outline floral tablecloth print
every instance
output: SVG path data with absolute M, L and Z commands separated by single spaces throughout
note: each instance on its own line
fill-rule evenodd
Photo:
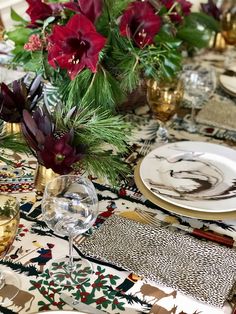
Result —
M 1 267 L 14 271 L 21 281 L 21 289 L 16 297 L 9 301 L 6 307 L 0 306 L 0 313 L 34 313 L 39 311 L 61 309 L 65 310 L 71 308 L 59 298 L 62 291 L 81 301 L 103 310 L 108 313 L 153 313 L 164 314 L 168 313 L 183 314 L 230 314 L 232 310 L 232 304 L 226 303 L 222 309 L 212 307 L 206 304 L 201 303 L 167 287 L 160 286 L 137 275 L 102 262 L 91 260 L 95 272 L 86 283 L 72 287 L 60 287 L 50 278 L 48 267 L 53 259 L 68 254 L 68 243 L 66 238 L 56 234 L 48 228 L 41 218 L 40 200 L 42 196 L 36 193 L 34 189 L 33 179 L 36 162 L 32 156 L 15 154 L 9 151 L 0 151 L 3 155 L 14 162 L 10 166 L 0 162 L 0 193 L 11 193 L 17 197 L 21 205 L 21 218 L 17 236 L 10 251 L 4 259 L 0 261 Z M 235 237 L 236 233 L 236 220 L 226 221 L 204 221 L 176 215 L 161 209 L 144 198 L 137 189 L 132 174 L 114 188 L 94 178 L 94 182 L 99 198 L 99 213 L 95 227 L 84 235 L 75 239 L 74 254 L 79 257 L 79 243 L 114 213 L 124 213 L 139 209 L 151 212 L 155 212 L 160 219 L 170 223 L 179 222 L 185 225 L 200 228 L 213 230 L 220 233 Z M 144 109 L 140 115 L 137 110 L 126 115 L 127 119 L 133 121 L 136 125 L 130 141 L 131 152 L 125 157 L 125 161 L 129 163 L 134 168 L 138 160 L 158 145 L 156 138 L 156 132 L 158 128 L 158 123 L 150 117 L 149 113 Z M 236 142 L 236 131 L 228 131 L 215 127 L 204 125 L 199 125 L 199 132 L 194 134 L 187 133 L 184 126 L 184 117 L 169 121 L 167 126 L 169 131 L 170 141 L 189 140 L 198 140 L 224 144 Z M 5 290 L 0 288 L 0 300 L 5 297 Z M 218 89 L 220 94 L 224 92 Z

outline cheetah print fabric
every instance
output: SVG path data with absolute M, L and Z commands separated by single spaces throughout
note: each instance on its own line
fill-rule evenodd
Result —
M 199 240 L 189 235 L 161 227 L 153 227 L 115 215 L 113 215 L 89 238 L 78 247 L 82 253 L 93 258 L 104 261 L 140 275 L 161 284 L 174 289 L 201 301 L 217 307 L 222 307 L 227 298 L 228 300 L 235 289 L 236 275 L 236 251 L 214 243 Z

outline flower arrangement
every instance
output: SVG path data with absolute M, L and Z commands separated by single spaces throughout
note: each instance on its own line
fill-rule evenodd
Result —
M 31 112 L 35 107 L 42 97 L 42 87 L 41 76 L 35 76 L 31 81 L 30 85 L 26 85 L 27 77 L 26 75 L 23 79 L 13 82 L 12 87 L 8 86 L 2 82 L 0 85 L 0 110 L 1 128 L 0 141 L 1 147 L 3 151 L 7 149 L 13 150 L 19 153 L 25 153 L 29 152 L 21 135 L 19 134 L 6 134 L 3 121 L 7 123 L 15 123 L 20 124 L 22 120 L 23 116 L 23 110 L 26 109 Z M 11 163 L 2 151 L 0 155 L 0 160 L 6 163 Z
M 41 80 L 41 75 L 34 77 L 29 86 L 28 87 L 26 83 L 27 79 L 27 76 L 20 80 L 15 80 L 12 84 L 12 88 L 8 86 L 3 82 L 0 85 L 0 119 L 6 122 L 15 123 L 21 123 L 23 115 L 23 110 L 26 109 L 31 112 L 35 107 L 42 97 L 42 93 L 43 87 Z
M 12 86 L 8 86 L 3 83 L 0 84 L 0 119 L 8 123 L 16 123 L 21 125 L 22 135 L 18 134 L 6 135 L 2 133 L 0 139 L 2 149 L 10 149 L 22 153 L 32 152 L 39 164 L 44 166 L 48 169 L 52 169 L 56 174 L 67 174 L 74 170 L 79 171 L 87 171 L 89 175 L 107 178 L 110 182 L 115 183 L 119 176 L 123 176 L 128 173 L 128 167 L 122 162 L 122 154 L 126 152 L 127 147 L 126 145 L 127 135 L 130 130 L 130 124 L 126 123 L 119 115 L 112 116 L 110 112 L 106 111 L 101 112 L 96 109 L 84 108 L 78 106 L 70 107 L 58 102 L 55 108 L 49 106 L 45 91 L 43 94 L 43 88 L 41 80 L 41 76 L 35 76 L 28 84 L 29 78 L 27 76 L 22 79 L 13 81 Z M 9 163 L 2 153 L 0 160 Z
M 181 53 L 183 49 L 201 48 L 207 45 L 210 35 L 210 31 L 218 28 L 217 22 L 212 18 L 202 13 L 191 13 L 191 3 L 186 0 L 82 0 L 59 1 L 26 0 L 29 6 L 26 12 L 30 19 L 26 21 L 12 9 L 11 16 L 18 24 L 14 30 L 7 33 L 7 36 L 15 42 L 15 55 L 14 62 L 22 65 L 28 70 L 40 73 L 48 80 L 58 87 L 62 101 L 71 106 L 78 104 L 83 107 L 89 106 L 105 110 L 115 110 L 116 105 L 125 100 L 126 95 L 134 90 L 145 77 L 157 80 L 170 79 L 181 69 Z
M 110 182 L 115 183 L 119 176 L 124 175 L 128 173 L 128 167 L 121 161 L 122 154 L 126 152 L 127 131 L 129 131 L 130 125 L 125 123 L 118 115 L 114 116 L 104 110 L 103 114 L 96 109 L 92 110 L 76 106 L 69 110 L 63 105 L 60 102 L 55 109 L 49 111 L 46 105 L 38 106 L 32 114 L 26 110 L 23 111 L 22 130 L 29 147 L 39 163 L 49 169 L 59 174 L 67 174 L 74 170 L 82 172 L 85 171 L 90 175 L 108 178 Z M 114 150 L 117 152 L 115 155 Z

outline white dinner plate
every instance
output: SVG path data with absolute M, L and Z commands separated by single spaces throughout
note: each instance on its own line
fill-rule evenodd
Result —
M 140 167 L 140 175 L 141 179 L 145 185 L 152 193 L 166 201 L 181 207 L 193 210 L 209 212 L 227 212 L 236 210 L 236 150 L 219 145 L 202 142 L 184 141 L 186 142 L 178 142 L 164 145 L 150 152 L 143 160 Z
M 229 76 L 222 74 L 219 79 L 220 81 L 221 86 L 223 87 L 225 91 L 229 93 L 231 95 L 236 96 L 236 77 L 234 76 Z

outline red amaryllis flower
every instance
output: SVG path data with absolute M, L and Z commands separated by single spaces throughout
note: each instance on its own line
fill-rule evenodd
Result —
M 191 13 L 191 9 L 192 3 L 186 0 L 162 0 L 162 2 L 167 9 L 169 10 L 174 4 L 175 3 L 177 3 L 176 7 L 173 10 L 170 14 L 170 17 L 173 22 L 177 22 L 178 23 L 182 21 L 183 17 Z
M 89 68 L 92 72 L 96 72 L 97 63 L 98 61 L 99 53 L 104 46 L 106 41 L 104 37 L 97 33 L 95 28 L 91 21 L 81 14 L 75 14 L 64 27 L 56 25 L 53 30 L 52 35 L 48 39 L 49 43 L 48 48 L 48 63 L 55 68 L 59 65 L 62 69 L 66 69 L 71 79 L 74 79 L 79 72 L 85 68 Z
M 55 172 L 59 174 L 66 174 L 72 171 L 72 165 L 83 158 L 85 151 L 83 145 L 77 145 L 76 148 L 73 144 L 73 131 L 61 134 L 56 132 L 52 121 L 49 114 L 45 108 L 37 108 L 32 116 L 28 111 L 24 110 L 23 115 L 22 127 L 22 131 L 29 145 L 37 159 L 39 163 L 43 165 L 47 168 L 51 168 Z
M 135 1 L 129 5 L 127 9 L 124 13 L 121 18 L 120 25 L 120 31 L 121 35 L 132 38 L 137 45 L 141 48 L 145 47 L 144 46 L 152 44 L 154 36 L 159 32 L 161 25 L 161 18 L 155 14 L 153 7 L 147 2 L 143 2 Z
M 70 2 L 64 4 L 64 7 L 73 11 L 82 13 L 94 23 L 96 20 L 100 15 L 102 11 L 103 5 L 103 1 L 101 0 L 80 0 L 79 3 L 73 2 L 74 1 Z
M 52 16 L 56 16 L 60 15 L 60 14 L 63 9 L 63 5 L 59 3 L 51 3 L 47 4 L 45 3 L 41 0 L 26 0 L 29 5 L 29 7 L 26 11 L 30 17 L 32 23 L 28 26 L 33 28 L 38 26 L 38 20 L 43 21 L 49 17 Z
M 53 14 L 53 10 L 52 9 L 48 4 L 42 2 L 42 0 L 26 0 L 29 5 L 29 7 L 26 11 L 26 12 L 30 17 L 32 26 L 37 26 L 38 19 L 42 21 L 46 19 L 52 15 Z
M 32 82 L 28 88 L 24 82 L 25 81 L 19 81 L 15 80 L 12 84 L 12 90 L 5 84 L 1 82 L 0 103 L 0 118 L 7 122 L 13 123 L 17 123 L 21 122 L 24 108 L 25 109 L 32 111 L 42 96 L 42 89 L 41 76 L 37 76 Z

